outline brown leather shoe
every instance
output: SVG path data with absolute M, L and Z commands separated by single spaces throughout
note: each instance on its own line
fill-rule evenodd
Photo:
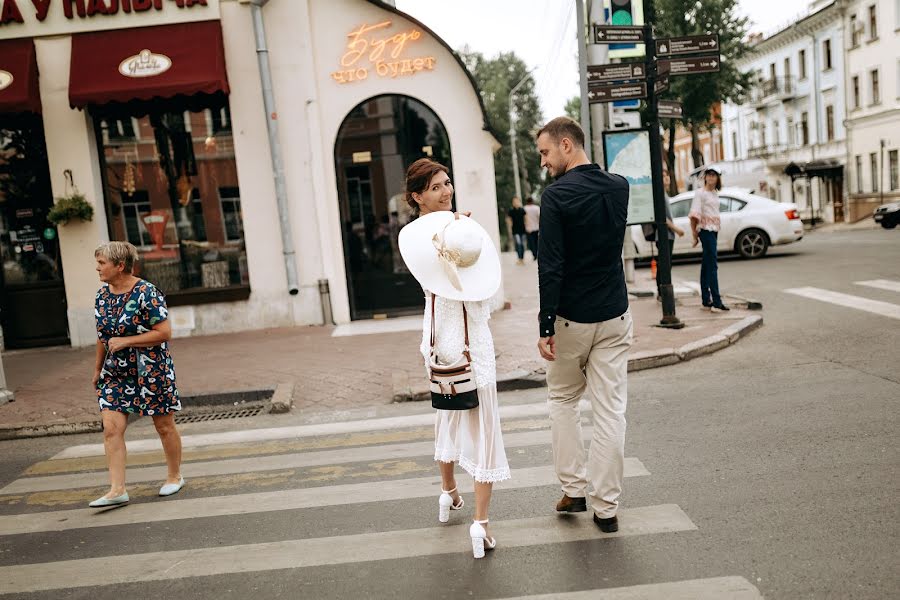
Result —
M 595 512 L 593 518 L 594 522 L 598 525 L 602 532 L 607 533 L 613 533 L 618 531 L 618 526 L 617 515 L 609 518 L 602 518 L 598 517 Z
M 572 498 L 566 495 L 565 494 L 556 506 L 556 511 L 569 513 L 580 512 L 584 512 L 587 510 L 586 505 L 586 500 L 584 497 L 578 498 Z

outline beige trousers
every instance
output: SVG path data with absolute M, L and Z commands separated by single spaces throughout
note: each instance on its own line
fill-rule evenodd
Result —
M 556 360 L 548 362 L 547 372 L 554 464 L 564 493 L 570 497 L 586 497 L 588 482 L 592 488 L 589 498 L 594 511 L 601 519 L 616 515 L 624 474 L 624 445 L 626 422 L 628 352 L 632 344 L 633 326 L 630 311 L 623 314 L 605 322 L 585 324 L 558 318 L 556 322 L 555 344 Z M 591 402 L 593 434 L 588 457 L 584 447 L 578 404 L 586 389 Z

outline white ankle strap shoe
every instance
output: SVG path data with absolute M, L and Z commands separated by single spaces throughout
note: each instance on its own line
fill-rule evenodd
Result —
M 451 509 L 452 510 L 461 510 L 464 506 L 464 500 L 460 495 L 458 504 L 454 504 L 451 494 L 457 490 L 457 488 L 453 488 L 452 490 L 441 490 L 442 494 L 439 498 L 439 522 L 444 523 L 448 522 Z
M 490 520 L 475 520 L 470 527 L 470 536 L 472 540 L 472 545 L 474 558 L 483 558 L 485 555 L 485 550 L 491 550 L 495 548 L 497 543 L 495 538 L 488 538 L 486 531 L 483 525 L 488 523 Z

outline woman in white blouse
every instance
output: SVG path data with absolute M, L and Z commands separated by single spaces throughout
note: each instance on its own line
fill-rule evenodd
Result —
M 702 263 L 700 277 L 701 299 L 704 307 L 725 311 L 730 310 L 722 301 L 719 290 L 717 255 L 717 238 L 720 227 L 720 209 L 718 192 L 721 188 L 721 172 L 715 167 L 709 167 L 704 174 L 704 187 L 696 192 L 692 201 L 689 215 L 693 239 L 693 248 L 702 243 Z

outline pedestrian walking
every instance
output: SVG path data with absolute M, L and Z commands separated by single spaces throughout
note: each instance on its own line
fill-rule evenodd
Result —
M 669 248 L 670 258 L 674 257 L 675 236 L 683 237 L 685 233 L 683 229 L 674 224 L 671 209 L 670 200 L 668 195 L 664 194 L 666 225 L 667 234 L 666 238 Z M 657 235 L 657 228 L 655 224 L 643 224 L 642 229 L 646 241 L 655 242 L 659 254 L 661 255 L 661 244 L 663 243 L 661 237 Z M 670 184 L 670 178 L 668 169 L 663 168 L 663 179 L 664 189 L 668 189 Z M 659 272 L 658 270 L 656 275 L 657 285 L 657 299 L 661 301 L 661 292 L 659 282 Z
M 507 214 L 507 229 L 513 240 L 517 257 L 517 264 L 521 265 L 524 264 L 524 255 L 526 240 L 526 233 L 525 222 L 526 212 L 522 205 L 520 198 L 516 196 L 512 198 L 512 205 Z
M 533 197 L 528 197 L 525 202 L 524 211 L 525 209 L 525 225 L 528 247 L 533 256 L 533 260 L 537 261 L 538 255 L 539 236 L 540 208 L 534 202 Z
M 497 541 L 490 533 L 488 513 L 493 483 L 511 478 L 500 426 L 493 339 L 488 324 L 490 313 L 489 299 L 497 292 L 501 277 L 499 255 L 487 232 L 468 216 L 451 212 L 453 189 L 446 167 L 429 159 L 419 159 L 408 168 L 406 180 L 407 199 L 420 215 L 401 230 L 399 242 L 401 254 L 410 272 L 422 286 L 425 293 L 425 307 L 421 347 L 432 390 L 432 403 L 435 408 L 435 459 L 439 464 L 443 490 L 439 498 L 439 522 L 448 523 L 451 511 L 463 509 L 465 503 L 458 491 L 454 472 L 456 462 L 474 479 L 475 499 L 474 521 L 469 530 L 475 558 L 483 558 L 485 550 L 495 548 Z
M 626 422 L 628 352 L 632 344 L 633 329 L 621 256 L 627 218 L 629 185 L 624 177 L 606 172 L 588 160 L 584 150 L 585 136 L 577 121 L 562 116 L 547 123 L 536 135 L 542 165 L 555 180 L 542 194 L 539 261 L 540 304 L 538 350 L 548 362 L 547 372 L 554 464 L 564 494 L 555 509 L 559 512 L 581 512 L 587 510 L 588 483 L 594 522 L 606 533 L 618 531 L 617 512 L 624 474 L 624 445 Z M 591 401 L 593 432 L 589 457 L 584 448 L 578 404 L 585 391 Z
M 173 362 L 168 349 L 168 342 L 172 334 L 164 295 L 152 284 L 132 274 L 139 255 L 136 248 L 128 242 L 114 241 L 100 245 L 95 251 L 96 269 L 103 285 L 97 293 L 95 301 L 95 317 L 98 337 L 93 382 L 96 388 L 103 428 L 104 444 L 110 479 L 109 493 L 89 503 L 90 507 L 106 507 L 125 504 L 130 500 L 125 484 L 126 448 L 124 436 L 129 414 L 151 416 L 165 453 L 168 475 L 158 494 L 166 497 L 177 492 L 185 485 L 180 472 L 182 447 L 180 436 L 175 425 L 174 412 L 181 410 Z
M 715 310 L 730 311 L 721 298 L 718 280 L 717 239 L 720 228 L 720 208 L 718 192 L 722 187 L 720 170 L 716 167 L 708 167 L 704 173 L 704 186 L 695 192 L 691 205 L 689 215 L 693 239 L 692 248 L 702 243 L 702 262 L 700 276 L 701 299 L 703 306 Z

